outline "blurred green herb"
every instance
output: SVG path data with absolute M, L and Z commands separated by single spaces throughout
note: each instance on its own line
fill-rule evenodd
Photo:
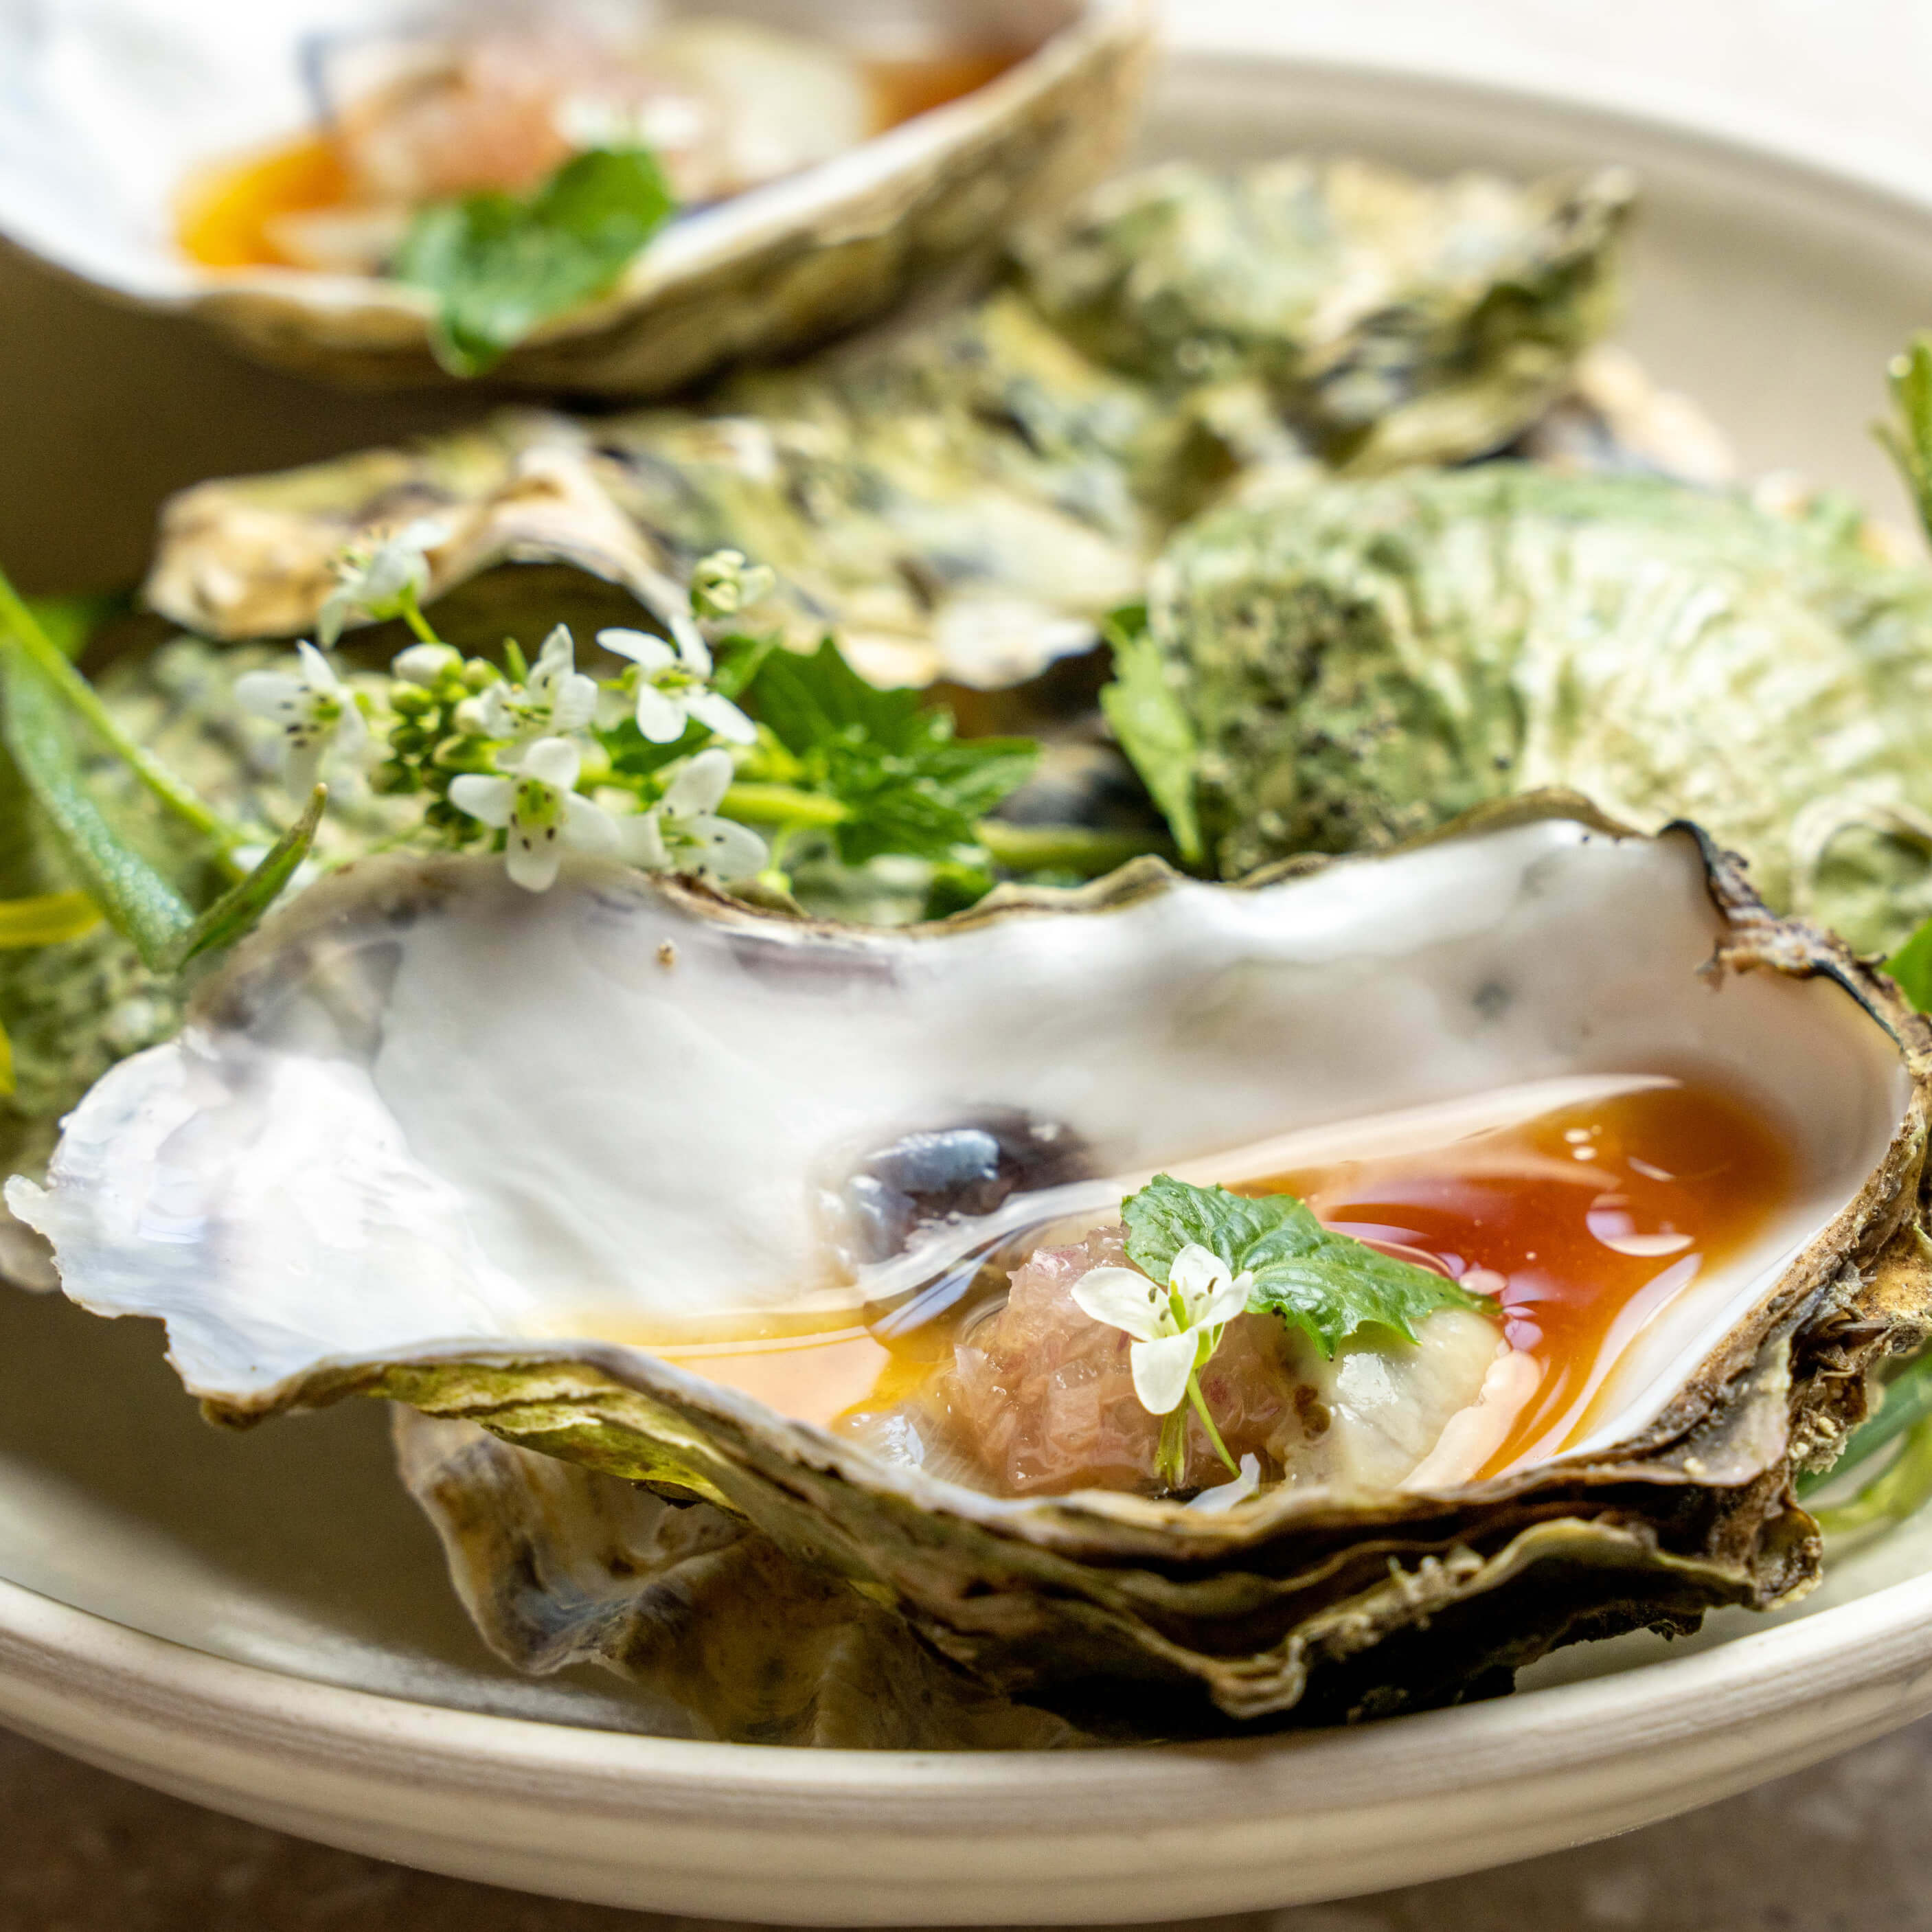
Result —
M 656 156 L 643 147 L 596 148 L 575 154 L 530 197 L 499 192 L 480 193 L 425 206 L 418 212 L 394 265 L 397 279 L 431 293 L 439 303 L 432 340 L 438 360 L 452 374 L 467 378 L 485 374 L 539 325 L 604 293 L 674 212 L 676 203 Z
M 1164 656 L 1148 634 L 1144 606 L 1132 606 L 1115 613 L 1106 626 L 1105 635 L 1113 651 L 1114 680 L 1100 692 L 1100 705 L 1116 738 L 1169 825 L 1180 856 L 1190 866 L 1198 865 L 1204 854 L 1194 789 L 1200 748 L 1197 733 L 1174 683 Z

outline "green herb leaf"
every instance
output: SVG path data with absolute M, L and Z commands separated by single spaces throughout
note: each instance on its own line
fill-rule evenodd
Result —
M 854 866 L 890 853 L 944 862 L 980 844 L 976 822 L 1028 777 L 1039 754 L 1033 740 L 1016 738 L 956 739 L 950 712 L 926 704 L 912 689 L 880 690 L 857 676 L 828 638 L 812 656 L 779 650 L 766 658 L 743 694 L 747 710 L 772 733 L 800 767 L 790 782 L 798 788 L 826 795 L 844 808 L 831 832 L 842 862 Z
M 7 745 L 74 878 L 153 970 L 170 968 L 195 918 L 186 901 L 118 833 L 93 797 L 68 730 L 63 695 L 19 642 L 0 643 L 0 707 Z
M 178 956 L 183 965 L 198 956 L 235 944 L 251 931 L 280 895 L 312 846 L 328 796 L 326 785 L 317 784 L 302 816 L 286 830 L 259 863 L 244 878 L 218 898 L 200 915 L 186 936 Z
M 1156 1281 L 1167 1281 L 1175 1256 L 1191 1243 L 1216 1252 L 1234 1274 L 1251 1270 L 1254 1278 L 1248 1304 L 1250 1312 L 1270 1312 L 1306 1331 L 1328 1357 L 1344 1340 L 1365 1326 L 1385 1327 L 1413 1341 L 1418 1324 L 1442 1309 L 1494 1313 L 1494 1305 L 1430 1270 L 1389 1256 L 1324 1227 L 1306 1205 L 1292 1195 L 1245 1197 L 1218 1187 L 1198 1187 L 1162 1174 L 1123 1204 L 1129 1258 Z
M 1884 962 L 1884 970 L 1894 980 L 1911 1004 L 1920 1012 L 1932 1012 L 1932 921 L 1928 921 L 1912 933 L 1903 945 Z
M 1894 458 L 1913 498 L 1922 526 L 1932 538 L 1932 334 L 1922 333 L 1892 362 L 1888 374 L 1897 420 L 1875 425 L 1875 435 Z
M 1198 865 L 1204 853 L 1195 791 L 1200 747 L 1196 728 L 1173 683 L 1162 653 L 1148 632 L 1144 607 L 1132 607 L 1114 614 L 1104 629 L 1114 653 L 1114 680 L 1100 691 L 1100 703 L 1117 740 L 1168 822 L 1180 854 L 1189 865 Z
M 439 360 L 452 374 L 470 377 L 485 373 L 541 323 L 604 294 L 670 217 L 676 206 L 656 157 L 643 148 L 596 148 L 573 156 L 530 198 L 492 191 L 432 205 L 418 212 L 394 265 L 397 279 L 430 292 L 440 302 L 433 344 Z

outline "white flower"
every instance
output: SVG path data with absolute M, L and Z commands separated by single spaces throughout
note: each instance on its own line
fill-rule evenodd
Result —
M 675 743 L 692 719 L 727 740 L 748 744 L 755 741 L 756 728 L 736 704 L 708 686 L 712 668 L 709 650 L 694 633 L 682 634 L 676 650 L 662 638 L 631 629 L 611 628 L 599 631 L 597 640 L 607 650 L 632 659 L 638 667 L 634 712 L 639 730 L 652 743 Z
M 499 739 L 522 740 L 571 734 L 589 725 L 597 710 L 598 688 L 595 680 L 574 669 L 574 640 L 567 626 L 559 623 L 545 640 L 524 686 L 491 684 L 476 701 L 476 714 L 482 735 Z
M 324 602 L 317 618 L 317 636 L 324 648 L 332 648 L 350 617 L 358 615 L 375 622 L 396 616 L 427 588 L 430 574 L 426 553 L 448 540 L 448 526 L 435 520 L 421 519 L 368 546 L 350 546 L 336 562 L 337 586 Z
M 734 776 L 730 754 L 715 746 L 694 756 L 680 770 L 656 807 L 620 823 L 620 848 L 626 857 L 646 870 L 669 869 L 714 877 L 724 883 L 754 874 L 763 869 L 769 855 L 765 842 L 747 826 L 714 814 Z
M 397 655 L 392 662 L 392 674 L 398 680 L 426 689 L 432 689 L 452 670 L 460 670 L 463 662 L 460 653 L 447 644 L 421 643 L 409 646 Z
M 306 640 L 296 644 L 299 675 L 262 670 L 244 674 L 235 681 L 235 697 L 244 710 L 273 721 L 280 731 L 284 779 L 292 793 L 304 795 L 314 785 L 324 753 L 332 746 L 351 755 L 360 750 L 367 737 L 366 723 L 353 698 L 321 652 Z
M 1122 1330 L 1134 1338 L 1130 1353 L 1136 1395 L 1149 1414 L 1164 1417 L 1180 1406 L 1196 1371 L 1214 1354 L 1225 1323 L 1245 1310 L 1253 1276 L 1249 1271 L 1234 1276 L 1224 1262 L 1204 1246 L 1189 1243 L 1176 1254 L 1165 1287 L 1135 1270 L 1108 1265 L 1091 1270 L 1074 1284 L 1071 1292 L 1076 1304 L 1093 1319 Z
M 776 577 L 768 566 L 751 566 L 742 552 L 725 548 L 700 560 L 693 569 L 689 592 L 694 613 L 706 619 L 729 616 L 762 600 L 773 588 Z
M 449 799 L 458 808 L 492 827 L 507 830 L 506 866 L 512 880 L 530 891 L 544 891 L 555 880 L 565 846 L 597 852 L 614 852 L 618 843 L 617 824 L 595 803 L 574 791 L 581 762 L 580 748 L 565 739 L 549 736 L 530 745 L 519 763 L 500 776 L 461 774 L 451 782 Z

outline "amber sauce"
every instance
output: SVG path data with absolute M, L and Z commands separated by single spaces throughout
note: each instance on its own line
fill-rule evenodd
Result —
M 1540 1366 L 1541 1381 L 1483 1474 L 1561 1451 L 1589 1424 L 1607 1371 L 1640 1328 L 1708 1268 L 1720 1264 L 1752 1240 L 1789 1193 L 1791 1150 L 1774 1128 L 1737 1100 L 1709 1086 L 1672 1083 L 1618 1094 L 1399 1156 L 1304 1168 L 1242 1185 L 1240 1192 L 1299 1194 L 1333 1227 L 1425 1259 L 1497 1304 L 1505 1337 Z M 899 1322 L 657 1348 L 679 1366 L 758 1397 L 784 1414 L 824 1426 L 858 1412 L 876 1413 L 908 1400 L 950 1361 L 957 1336 L 1000 1291 L 990 1271 L 976 1294 L 953 1304 L 940 1318 L 904 1331 Z M 652 1345 L 605 1322 L 592 1332 Z
M 1588 1425 L 1607 1371 L 1637 1330 L 1702 1273 L 1738 1252 L 1764 1226 L 1791 1184 L 1791 1150 L 1768 1124 L 1732 1097 L 1706 1086 L 1675 1084 L 1630 1092 L 1476 1136 L 1430 1154 L 1292 1172 L 1240 1191 L 1297 1192 L 1338 1230 L 1420 1250 L 1470 1286 L 1496 1296 L 1507 1339 L 1540 1366 L 1540 1384 L 1482 1474 L 1561 1452 Z
M 176 200 L 176 240 L 184 254 L 202 266 L 218 270 L 296 266 L 272 238 L 274 224 L 281 217 L 347 206 L 353 184 L 336 143 L 326 134 L 312 134 L 198 170 L 185 182 Z M 874 100 L 874 132 L 879 133 L 970 93 L 999 76 L 1023 56 L 1011 50 L 954 53 L 910 59 L 864 61 L 860 64 Z

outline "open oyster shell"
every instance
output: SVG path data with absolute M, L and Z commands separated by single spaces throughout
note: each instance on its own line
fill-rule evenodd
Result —
M 537 388 L 640 397 L 671 391 L 730 361 L 782 356 L 876 314 L 937 274 L 986 251 L 1016 222 L 1063 199 L 1102 173 L 1130 131 L 1151 52 L 1149 11 L 1141 0 L 982 1 L 930 11 L 938 36 L 1034 48 L 987 86 L 798 174 L 711 204 L 664 230 L 607 296 L 542 328 L 494 372 L 497 382 Z M 172 202 L 196 168 L 301 133 L 314 122 L 306 49 L 416 17 L 390 0 L 280 0 L 269 5 L 173 4 L 174 0 L 30 0 L 0 13 L 0 229 L 20 245 L 116 297 L 196 315 L 262 359 L 308 374 L 364 386 L 447 382 L 430 352 L 427 298 L 393 280 L 284 268 L 205 271 L 175 247 Z M 730 14 L 840 40 L 866 22 L 836 5 L 740 0 Z
M 692 1734 L 723 1741 L 848 1748 L 1062 1748 L 1091 1741 L 1060 1717 L 1003 1699 L 941 1661 L 900 1618 L 818 1568 L 790 1557 L 740 1518 L 706 1503 L 673 1504 L 622 1478 L 498 1440 L 479 1426 L 398 1408 L 394 1414 L 398 1463 L 406 1486 L 438 1532 L 459 1596 L 485 1642 L 506 1664 L 536 1676 L 589 1662 L 614 1672 L 686 1715 Z
M 494 643 L 515 566 L 551 562 L 653 605 L 700 556 L 733 546 L 779 573 L 779 592 L 756 615 L 806 650 L 835 626 L 852 661 L 880 683 L 1011 686 L 1095 643 L 1106 614 L 1142 596 L 1148 564 L 1175 524 L 1250 472 L 1325 461 L 1374 469 L 1400 460 L 1464 460 L 1509 443 L 1560 394 L 1613 309 L 1617 244 L 1632 193 L 1619 170 L 1518 184 L 1483 176 L 1430 182 L 1361 162 L 1278 162 L 1229 176 L 1174 166 L 1124 176 L 1073 216 L 1027 241 L 1006 283 L 964 311 L 790 368 L 742 375 L 695 405 L 589 419 L 520 410 L 410 448 L 368 452 L 278 476 L 218 480 L 184 491 L 167 506 L 147 598 L 174 622 L 214 638 L 294 634 L 312 626 L 340 547 L 375 529 L 432 516 L 450 532 L 429 560 L 446 630 L 477 608 Z M 1146 218 L 1163 223 L 1163 250 L 1122 271 Z M 1156 356 L 1142 341 L 1150 316 L 1167 328 Z
M 1646 1625 L 1682 1630 L 1715 1604 L 1770 1605 L 1816 1580 L 1820 1540 L 1790 1489 L 1795 1463 L 1826 1460 L 1863 1407 L 1864 1365 L 1932 1324 L 1932 1271 L 1918 1221 L 1932 1040 L 1886 982 L 1822 934 L 1773 917 L 1693 830 L 1627 836 L 1577 802 L 1523 802 L 1420 847 L 1232 888 L 1180 880 L 1148 862 L 1084 894 L 1018 896 L 938 927 L 893 933 L 819 929 L 612 870 L 582 866 L 534 899 L 482 860 L 366 861 L 305 893 L 202 992 L 184 1037 L 114 1069 L 69 1119 L 44 1192 L 16 1180 L 9 1200 L 52 1240 L 68 1294 L 98 1312 L 164 1317 L 176 1367 L 213 1414 L 241 1420 L 361 1391 L 479 1424 L 508 1442 L 716 1504 L 906 1619 L 943 1654 L 1001 1690 L 1076 1702 L 1096 1690 L 1152 1727 L 1195 1719 L 1371 1714 L 1480 1691 L 1554 1643 Z M 1777 1124 L 1793 1151 L 1790 1189 L 1757 1238 L 1668 1301 L 1607 1361 L 1599 1402 L 1556 1455 L 1479 1481 L 1429 1489 L 1280 1486 L 1215 1514 L 1107 1490 L 1010 1501 L 898 1464 L 605 1335 L 750 1310 L 830 1319 L 906 1292 L 963 1252 L 1121 1190 L 1054 1168 L 979 1219 L 952 1220 L 879 1261 L 838 1251 L 840 1185 L 901 1135 L 1006 1112 L 1104 1178 L 1421 1109 L 1466 1107 L 1534 1082 L 1666 1068 L 1720 1080 Z

